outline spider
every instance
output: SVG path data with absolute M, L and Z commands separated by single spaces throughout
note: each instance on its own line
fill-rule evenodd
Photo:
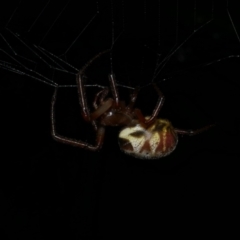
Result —
M 69 138 L 60 135 L 56 132 L 55 121 L 55 106 L 58 88 L 56 87 L 52 98 L 51 107 L 51 118 L 52 136 L 56 141 L 78 147 L 93 151 L 99 150 L 102 146 L 104 139 L 106 125 L 114 127 L 119 126 L 124 126 L 119 133 L 118 140 L 120 149 L 125 153 L 137 158 L 144 159 L 156 159 L 167 156 L 175 150 L 178 142 L 178 134 L 183 134 L 191 136 L 205 131 L 214 126 L 214 124 L 208 125 L 199 129 L 193 130 L 186 130 L 174 128 L 171 123 L 171 122 L 166 119 L 157 118 L 165 100 L 164 96 L 155 83 L 153 85 L 159 97 L 151 116 L 144 116 L 139 108 L 134 108 L 139 89 L 135 89 L 131 95 L 127 106 L 125 102 L 120 100 L 117 87 L 115 75 L 112 73 L 108 75 L 110 85 L 110 89 L 112 97 L 107 97 L 109 92 L 109 88 L 104 88 L 96 94 L 93 103 L 94 111 L 91 113 L 88 107 L 85 93 L 85 89 L 83 81 L 83 77 L 86 70 L 94 61 L 104 54 L 111 50 L 106 50 L 96 55 L 84 66 L 81 69 L 76 76 L 78 91 L 79 101 L 81 108 L 81 114 L 84 120 L 92 124 L 94 129 L 96 132 L 96 144 L 92 145 L 84 141 Z

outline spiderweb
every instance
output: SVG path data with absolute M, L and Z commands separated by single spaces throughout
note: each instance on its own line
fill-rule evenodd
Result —
M 176 0 L 172 1 L 139 1 L 137 5 L 126 1 L 102 1 L 93 0 L 77 5 L 72 1 L 65 1 L 57 5 L 52 1 L 43 1 L 35 3 L 28 1 L 10 1 L 1 9 L 0 66 L 2 86 L 6 86 L 3 96 L 4 100 L 13 96 L 12 92 L 17 92 L 16 99 L 12 99 L 12 107 L 7 107 L 7 112 L 19 105 L 19 114 L 15 108 L 14 113 L 26 117 L 21 122 L 27 129 L 31 118 L 34 130 L 38 122 L 46 133 L 50 137 L 49 121 L 44 126 L 43 121 L 49 120 L 49 106 L 54 86 L 60 87 L 56 112 L 60 131 L 67 136 L 95 141 L 95 134 L 90 126 L 83 131 L 82 126 L 88 125 L 80 117 L 74 118 L 79 109 L 76 87 L 76 74 L 89 60 L 100 52 L 110 48 L 112 51 L 98 59 L 87 69 L 85 76 L 85 85 L 89 87 L 86 94 L 89 107 L 92 108 L 92 102 L 95 94 L 99 91 L 99 87 L 108 86 L 108 74 L 114 72 L 119 86 L 120 98 L 127 102 L 132 88 L 138 87 L 142 88 L 136 103 L 136 107 L 140 108 L 145 115 L 151 114 L 157 100 L 157 95 L 151 85 L 152 81 L 157 83 L 167 99 L 160 116 L 170 119 L 174 126 L 181 128 L 198 128 L 221 119 L 224 124 L 233 122 L 227 118 L 234 110 L 234 103 L 238 98 L 238 94 L 234 92 L 224 104 L 226 114 L 222 117 L 222 106 L 219 101 L 226 92 L 234 91 L 239 88 L 238 72 L 240 46 L 238 33 L 239 29 L 236 8 L 231 1 L 215 2 L 189 1 L 181 2 Z M 37 117 L 48 115 L 40 121 L 33 119 L 33 111 Z M 42 108 L 46 109 L 42 114 L 38 111 Z M 23 105 L 26 113 L 21 113 Z M 23 103 L 18 98 L 24 98 Z
M 167 2 L 163 1 L 139 1 L 137 5 L 125 1 L 99 1 L 93 0 L 76 5 L 73 1 L 67 1 L 57 4 L 51 1 L 32 2 L 28 1 L 9 1 L 5 7 L 1 9 L 2 23 L 0 39 L 0 67 L 5 70 L 29 77 L 29 81 L 36 80 L 51 86 L 75 87 L 75 75 L 81 67 L 95 55 L 104 50 L 112 48 L 111 53 L 99 59 L 89 68 L 86 85 L 108 85 L 107 76 L 108 72 L 115 72 L 119 85 L 130 86 L 143 86 L 153 82 L 159 82 L 190 71 L 232 58 L 238 58 L 239 48 L 239 39 L 234 8 L 231 2 L 225 1 L 221 3 L 211 1 L 207 3 L 200 1 L 186 1 L 182 3 L 176 0 Z
M 172 205 L 167 210 L 175 206 L 185 209 L 174 200 L 181 198 L 187 203 L 196 196 L 205 196 L 209 200 L 209 194 L 217 184 L 204 184 L 201 178 L 197 181 L 192 180 L 183 184 L 176 180 L 172 185 L 164 175 L 183 174 L 192 174 L 205 176 L 209 173 L 227 173 L 232 171 L 239 159 L 239 78 L 240 32 L 239 9 L 234 1 L 168 0 L 140 0 L 135 4 L 128 0 L 118 0 L 58 1 L 18 1 L 8 0 L 0 7 L 0 51 L 1 107 L 2 133 L 1 137 L 4 143 L 1 163 L 9 163 L 9 167 L 1 166 L 6 174 L 5 185 L 14 182 L 8 189 L 5 199 L 6 210 L 9 214 L 6 222 L 10 227 L 6 227 L 8 238 L 15 239 L 22 235 L 45 236 L 48 229 L 53 229 L 54 236 L 66 234 L 68 240 L 97 231 L 109 234 L 109 229 L 114 229 L 116 233 L 124 231 L 123 224 L 118 220 L 130 215 L 129 227 L 136 220 L 143 220 L 143 229 L 152 230 L 157 225 L 149 218 L 143 219 L 136 203 L 140 203 L 143 211 L 156 213 L 157 206 L 165 200 L 164 206 Z M 111 53 L 104 55 L 87 69 L 84 83 L 90 87 L 86 91 L 94 90 L 99 91 L 98 87 L 109 86 L 108 74 L 114 71 L 120 89 L 125 92 L 119 96 L 127 101 L 132 87 L 142 87 L 136 104 L 144 114 L 151 114 L 157 99 L 156 92 L 151 89 L 151 83 L 155 81 L 167 99 L 159 115 L 170 120 L 175 128 L 190 129 L 199 128 L 217 121 L 218 125 L 202 135 L 180 139 L 178 147 L 169 157 L 150 163 L 130 158 L 119 150 L 117 136 L 119 129 L 112 128 L 106 134 L 104 145 L 100 152 L 90 152 L 55 142 L 51 137 L 50 104 L 53 90 L 56 86 L 60 86 L 56 109 L 56 129 L 62 135 L 95 144 L 95 134 L 91 125 L 83 121 L 80 113 L 75 78 L 77 73 L 93 56 L 107 49 L 112 49 Z M 130 216 L 134 208 L 138 213 L 135 218 Z M 145 226 L 146 219 L 152 228 Z M 166 221 L 160 207 L 162 219 Z M 89 106 L 91 101 L 87 94 Z M 156 190 L 161 193 L 159 198 Z

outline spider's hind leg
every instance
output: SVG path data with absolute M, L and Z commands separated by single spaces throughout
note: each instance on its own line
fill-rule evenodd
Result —
M 101 148 L 102 144 L 103 144 L 105 132 L 105 128 L 101 126 L 96 128 L 96 144 L 94 145 L 92 145 L 86 142 L 84 142 L 80 140 L 70 138 L 60 135 L 56 132 L 56 128 L 55 121 L 56 123 L 55 116 L 55 106 L 58 88 L 55 88 L 55 90 L 52 98 L 51 107 L 51 126 L 52 130 L 51 132 L 52 136 L 54 139 L 55 140 L 62 143 L 74 146 L 87 149 L 93 151 L 95 151 Z
M 151 116 L 147 119 L 146 118 L 145 123 L 146 125 L 150 124 L 150 125 L 154 122 L 158 115 L 164 103 L 165 99 L 164 95 L 163 94 L 155 83 L 151 84 L 153 85 L 156 91 L 159 96 L 159 97 L 156 104 Z
M 174 128 L 175 132 L 182 135 L 186 135 L 193 136 L 201 133 L 208 130 L 209 129 L 215 126 L 215 124 L 212 124 L 208 125 L 204 127 L 198 129 L 192 130 L 186 130 Z

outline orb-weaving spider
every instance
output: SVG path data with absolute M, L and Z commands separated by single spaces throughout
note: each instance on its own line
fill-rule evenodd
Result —
M 56 133 L 55 124 L 55 105 L 58 88 L 55 88 L 51 105 L 51 116 L 52 136 L 57 141 L 93 151 L 99 150 L 102 146 L 104 140 L 105 130 L 105 126 L 125 126 L 120 132 L 118 138 L 120 149 L 125 153 L 137 158 L 148 159 L 154 159 L 163 157 L 168 155 L 175 149 L 178 142 L 178 134 L 194 135 L 202 132 L 215 125 L 208 125 L 202 128 L 195 130 L 183 130 L 175 128 L 172 125 L 169 121 L 165 119 L 157 118 L 160 110 L 163 105 L 165 99 L 162 93 L 154 83 L 153 85 L 159 97 L 151 116 L 144 117 L 140 109 L 134 107 L 138 92 L 137 88 L 131 96 L 129 104 L 126 106 L 124 101 L 120 101 L 114 73 L 109 74 L 110 90 L 113 97 L 107 98 L 109 90 L 107 87 L 96 93 L 93 105 L 96 111 L 90 112 L 87 103 L 85 95 L 85 88 L 83 82 L 83 77 L 86 69 L 98 58 L 105 53 L 109 52 L 109 49 L 98 54 L 89 61 L 78 73 L 76 78 L 78 89 L 79 101 L 81 108 L 81 114 L 85 121 L 91 122 L 96 132 L 96 145 L 92 145 L 83 141 L 69 138 L 60 135 Z

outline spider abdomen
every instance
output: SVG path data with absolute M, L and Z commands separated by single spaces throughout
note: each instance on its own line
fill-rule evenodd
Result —
M 121 150 L 126 153 L 137 158 L 148 159 L 154 159 L 163 157 L 169 155 L 176 147 L 178 141 L 178 137 L 171 124 L 168 120 L 161 119 L 157 119 L 149 128 L 145 128 L 138 123 L 134 126 L 129 126 L 124 128 L 119 134 L 119 145 Z

